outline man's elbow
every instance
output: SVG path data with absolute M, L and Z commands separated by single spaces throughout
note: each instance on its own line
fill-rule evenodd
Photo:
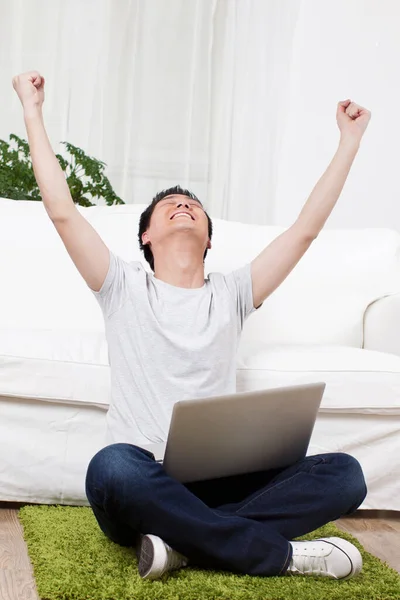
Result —
M 301 246 L 305 246 L 307 249 L 315 241 L 319 234 L 321 230 L 299 223 L 295 223 L 294 227 L 298 241 Z

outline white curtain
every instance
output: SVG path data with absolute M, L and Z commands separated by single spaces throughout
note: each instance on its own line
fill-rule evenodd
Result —
M 226 0 L 218 3 L 214 21 L 214 39 L 212 61 L 212 72 L 209 171 L 209 197 L 213 211 L 223 218 L 252 223 L 267 224 L 271 222 L 271 213 L 275 198 L 276 176 L 289 91 L 292 44 L 300 2 L 283 1 L 243 0 L 234 1 Z
M 287 224 L 292 222 L 335 151 L 338 135 L 335 119 L 336 101 L 349 96 L 370 108 L 374 116 L 343 196 L 328 224 L 341 227 L 380 226 L 400 227 L 400 207 L 397 182 L 400 123 L 396 108 L 400 103 L 400 86 L 397 75 L 400 58 L 400 2 L 394 0 L 164 0 L 0 0 L 0 79 L 1 85 L 0 138 L 7 138 L 10 132 L 25 135 L 21 109 L 10 82 L 15 73 L 38 68 L 46 77 L 45 119 L 53 146 L 58 151 L 60 141 L 67 140 L 108 163 L 107 173 L 114 187 L 126 202 L 147 203 L 159 189 L 179 183 L 190 188 L 202 199 L 213 216 L 262 224 Z
M 179 183 L 192 189 L 205 203 L 213 215 L 237 220 L 267 222 L 275 191 L 276 158 L 286 97 L 293 31 L 299 3 L 279 0 L 70 0 L 0 0 L 1 19 L 2 80 L 8 83 L 13 74 L 30 69 L 39 69 L 46 78 L 45 120 L 56 151 L 61 140 L 67 140 L 106 162 L 111 183 L 126 202 L 148 202 L 159 189 Z M 10 89 L 2 86 L 10 107 L 0 115 L 0 135 L 4 138 L 12 131 L 24 134 L 21 110 Z

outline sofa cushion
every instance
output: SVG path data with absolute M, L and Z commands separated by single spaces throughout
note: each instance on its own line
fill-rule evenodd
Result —
M 264 341 L 270 344 L 330 344 L 363 347 L 363 323 L 365 312 L 369 305 L 378 299 L 397 292 L 400 288 L 399 266 L 400 236 L 396 231 L 373 229 L 359 230 L 328 230 L 321 232 L 304 257 L 285 281 L 265 302 L 263 308 L 251 317 L 245 327 L 242 339 Z M 228 271 L 244 261 L 251 261 L 270 241 L 283 232 L 282 228 L 251 225 L 215 220 L 215 231 L 213 247 L 207 259 L 207 270 Z
M 105 338 L 102 333 L 87 331 L 53 331 L 45 329 L 19 329 L 2 327 L 0 331 L 0 397 L 32 399 L 65 404 L 78 404 L 93 405 L 108 408 L 110 397 L 110 370 L 108 364 L 108 353 Z
M 360 413 L 367 414 L 400 415 L 400 356 L 354 348 L 336 346 L 275 346 L 259 345 L 258 347 L 242 348 L 238 359 L 237 384 L 238 392 L 312 382 L 326 382 L 327 384 L 320 411 L 331 413 Z
M 240 349 L 238 358 L 237 381 L 238 392 L 311 382 L 325 381 L 327 385 L 321 408 L 321 412 L 332 412 L 384 414 L 400 414 L 400 356 L 347 347 L 301 346 L 271 346 L 263 344 L 254 344 L 250 348 L 243 345 Z M 107 409 L 110 398 L 110 376 L 107 347 L 103 333 L 84 331 L 21 330 L 3 327 L 0 331 L 0 396 L 39 400 L 65 404 L 94 405 Z

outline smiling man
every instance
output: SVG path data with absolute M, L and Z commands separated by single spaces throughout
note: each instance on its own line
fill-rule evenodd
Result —
M 295 223 L 261 252 L 253 261 L 228 274 L 212 273 L 205 277 L 203 260 L 211 247 L 212 223 L 201 203 L 190 191 L 176 187 L 159 193 L 141 216 L 138 241 L 153 272 L 146 271 L 140 262 L 127 263 L 109 250 L 97 233 L 74 206 L 65 177 L 52 150 L 43 124 L 44 78 L 33 71 L 14 78 L 13 85 L 22 103 L 34 170 L 46 210 L 81 275 L 100 303 L 104 315 L 110 360 L 112 393 L 108 416 L 108 445 L 95 455 L 89 465 L 86 480 L 86 493 L 101 530 L 120 545 L 138 546 L 140 576 L 151 579 L 188 564 L 260 576 L 299 574 L 345 579 L 356 575 L 362 568 L 361 554 L 351 543 L 336 537 L 301 543 L 292 540 L 357 509 L 367 495 L 361 465 L 351 456 L 341 453 L 310 456 L 288 468 L 184 485 L 169 476 L 143 445 L 166 440 L 174 402 L 182 399 L 222 395 L 235 391 L 236 352 L 245 320 L 282 283 L 317 237 L 338 200 L 370 118 L 370 112 L 348 100 L 339 103 L 336 111 L 341 140 L 334 158 L 315 187 Z

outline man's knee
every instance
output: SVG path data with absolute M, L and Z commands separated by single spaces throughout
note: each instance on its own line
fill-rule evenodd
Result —
M 145 455 L 142 450 L 130 444 L 119 443 L 107 446 L 100 450 L 91 460 L 88 466 L 86 477 L 86 494 L 90 502 L 94 501 L 100 497 L 103 499 L 105 495 L 109 497 L 115 493 L 122 494 L 128 484 L 131 492 L 138 488 L 142 488 L 146 472 L 146 463 L 148 463 L 148 456 Z
M 340 487 L 338 496 L 342 498 L 344 503 L 343 509 L 345 514 L 349 514 L 355 511 L 361 505 L 365 498 L 367 493 L 367 488 L 362 468 L 358 460 L 352 456 L 346 453 L 336 453 L 331 455 L 333 464 L 337 467 Z

